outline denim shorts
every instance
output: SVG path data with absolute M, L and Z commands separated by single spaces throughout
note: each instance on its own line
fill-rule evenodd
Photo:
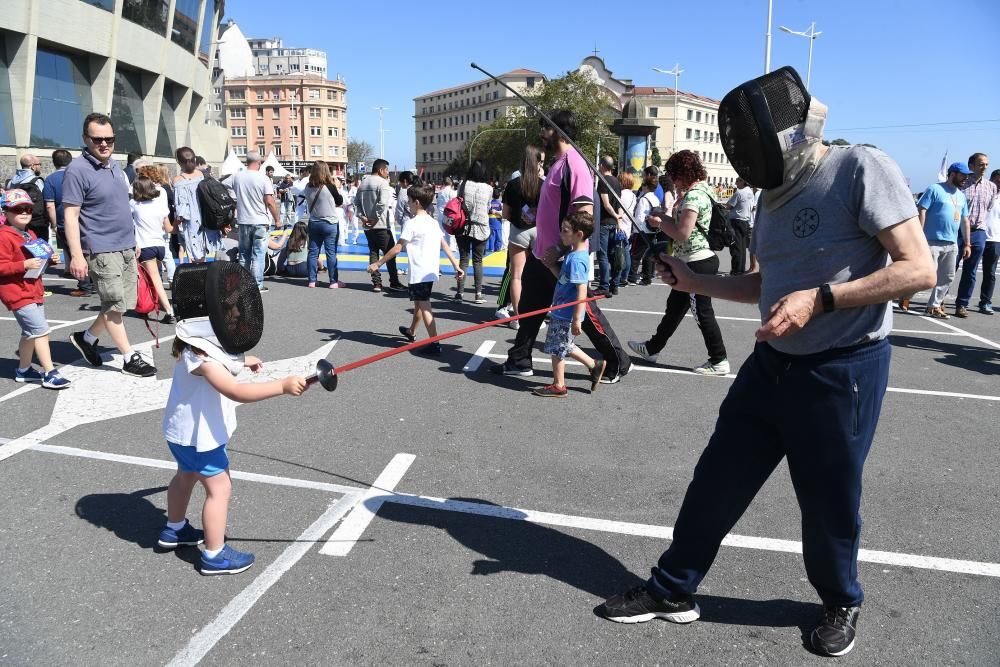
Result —
M 157 247 L 146 247 L 141 249 L 138 261 L 141 263 L 152 260 L 156 260 L 163 261 L 165 257 L 165 249 L 162 245 Z
M 178 469 L 183 472 L 194 472 L 210 478 L 225 471 L 229 466 L 229 461 L 226 451 L 226 446 L 222 445 L 212 450 L 204 452 L 198 452 L 195 446 L 185 446 L 168 442 L 170 450 L 178 464 Z
M 543 351 L 564 360 L 574 348 L 575 337 L 571 331 L 571 322 L 567 320 L 562 320 L 555 317 L 550 317 L 545 341 Z
M 21 328 L 21 337 L 27 339 L 34 339 L 47 335 L 49 330 L 43 304 L 35 303 L 30 303 L 12 312 L 16 321 Z

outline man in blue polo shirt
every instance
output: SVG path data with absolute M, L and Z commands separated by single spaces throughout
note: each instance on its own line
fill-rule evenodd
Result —
M 941 319 L 949 319 L 944 310 L 944 303 L 955 275 L 958 257 L 967 258 L 971 255 L 969 213 L 967 201 L 961 189 L 967 176 L 972 173 L 962 162 L 956 162 L 949 166 L 946 181 L 928 186 L 917 204 L 919 216 L 937 271 L 937 284 L 931 291 L 924 314 Z M 963 247 L 959 250 L 958 243 L 960 227 L 962 231 Z M 908 298 L 900 306 L 908 306 Z
M 97 347 L 98 337 L 105 329 L 123 356 L 123 373 L 147 378 L 156 374 L 156 369 L 131 348 L 122 318 L 125 312 L 136 306 L 138 277 L 135 251 L 136 243 L 131 211 L 128 179 L 116 161 L 111 158 L 115 142 L 114 129 L 109 116 L 91 112 L 84 121 L 83 128 L 84 151 L 66 168 L 62 195 L 66 241 L 70 255 L 69 269 L 74 278 L 82 280 L 90 276 L 101 302 L 101 311 L 89 329 L 71 334 L 71 342 L 91 365 L 99 367 L 103 363 Z

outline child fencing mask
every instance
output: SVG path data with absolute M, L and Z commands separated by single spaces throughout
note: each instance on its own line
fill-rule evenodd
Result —
M 172 298 L 177 319 L 176 334 L 179 339 L 202 350 L 211 358 L 221 363 L 236 376 L 243 367 L 243 354 L 257 345 L 263 333 L 263 304 L 259 289 L 253 276 L 242 266 L 233 262 L 217 262 L 183 265 L 177 268 L 173 279 Z
M 827 107 L 810 96 L 796 71 L 789 66 L 775 71 L 742 84 L 728 93 L 721 102 L 718 113 L 720 138 L 725 152 L 736 173 L 750 184 L 765 189 L 765 205 L 770 209 L 776 208 L 790 199 L 802 189 L 817 166 L 827 111 Z

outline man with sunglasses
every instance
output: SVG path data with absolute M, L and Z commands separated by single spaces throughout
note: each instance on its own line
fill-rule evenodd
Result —
M 106 331 L 123 356 L 123 373 L 146 378 L 156 374 L 156 369 L 131 348 L 123 321 L 124 312 L 136 306 L 138 277 L 136 259 L 136 243 L 131 211 L 128 179 L 119 165 L 112 157 L 115 145 L 114 129 L 109 116 L 91 112 L 83 122 L 84 151 L 67 166 L 63 184 L 63 194 L 65 233 L 70 256 L 70 273 L 80 281 L 90 274 L 101 303 L 101 310 L 94 322 L 87 330 L 73 333 L 69 340 L 90 364 L 96 367 L 103 364 L 97 345 L 99 335 Z

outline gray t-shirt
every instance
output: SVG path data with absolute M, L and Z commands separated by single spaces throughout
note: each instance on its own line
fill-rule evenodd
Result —
M 264 172 L 247 169 L 236 173 L 222 182 L 234 190 L 237 207 L 237 224 L 271 225 L 272 217 L 264 201 L 265 195 L 274 195 L 274 185 Z
M 745 187 L 736 190 L 727 203 L 731 208 L 730 215 L 730 219 L 749 221 L 752 214 L 752 208 L 754 201 L 754 194 L 751 188 Z
M 62 194 L 62 205 L 80 206 L 79 222 L 81 249 L 86 253 L 117 252 L 135 247 L 135 235 L 130 204 L 129 185 L 127 178 L 117 162 L 111 158 L 105 165 L 85 150 L 69 164 L 65 172 Z
M 762 200 L 751 241 L 751 251 L 758 257 L 762 282 L 759 307 L 762 321 L 766 321 L 771 307 L 784 296 L 799 290 L 815 288 L 825 283 L 838 284 L 858 279 L 888 266 L 888 253 L 876 237 L 879 232 L 916 216 L 916 206 L 898 166 L 882 151 L 861 146 L 839 147 L 829 148 L 809 182 L 796 197 L 775 211 L 768 211 Z M 892 326 L 891 308 L 885 303 L 816 314 L 802 330 L 788 337 L 770 341 L 770 345 L 780 352 L 797 355 L 809 354 L 886 338 Z

